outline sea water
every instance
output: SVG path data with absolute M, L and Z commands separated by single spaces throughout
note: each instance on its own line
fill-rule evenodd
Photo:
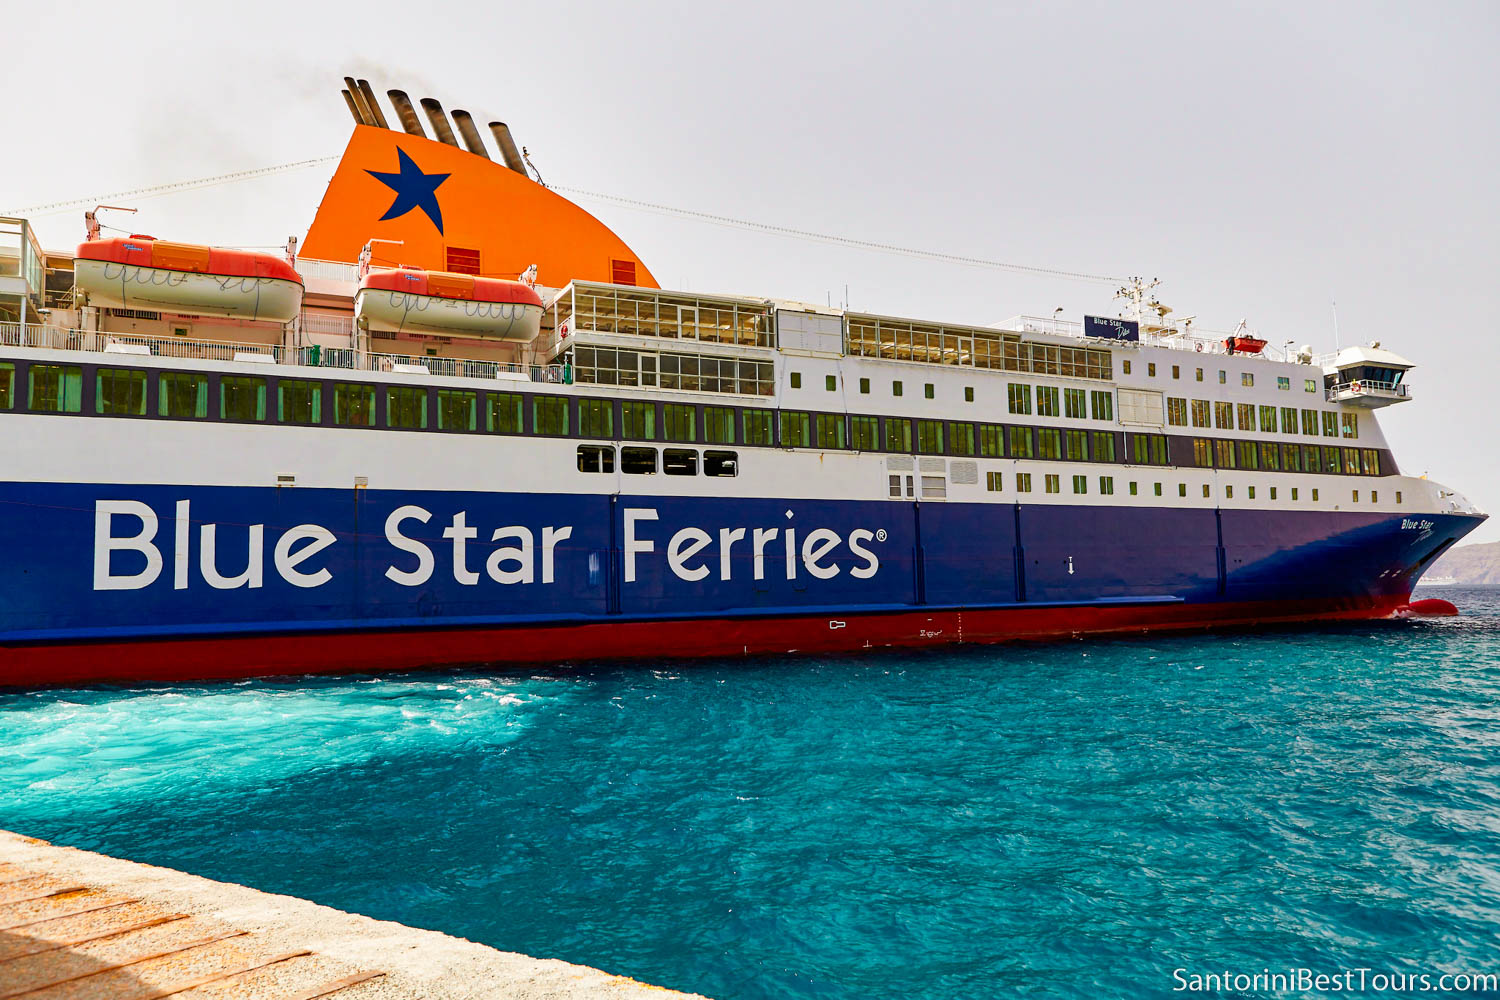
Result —
M 721 998 L 981 998 L 1016 992 L 1061 996 L 1163 996 L 1206 974 L 1428 974 L 1500 973 L 1500 590 L 1432 589 L 1464 609 L 1462 618 L 1262 632 L 1078 641 L 832 658 L 812 657 L 0 693 L 0 826 L 62 843 L 174 868 Z

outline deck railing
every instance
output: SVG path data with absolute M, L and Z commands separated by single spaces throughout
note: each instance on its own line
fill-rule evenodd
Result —
M 1335 384 L 1327 388 L 1326 399 L 1330 402 L 1336 402 L 1357 396 L 1368 395 L 1400 399 L 1410 398 L 1409 386 L 1404 383 L 1365 379 L 1359 379 Z

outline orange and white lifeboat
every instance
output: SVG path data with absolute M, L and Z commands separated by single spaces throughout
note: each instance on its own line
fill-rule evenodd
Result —
M 303 291 L 302 278 L 287 261 L 276 255 L 161 241 L 145 235 L 87 241 L 78 246 L 74 264 L 75 286 L 87 293 L 90 305 L 287 323 L 300 313 Z
M 535 290 L 521 282 L 462 274 L 408 268 L 372 271 L 362 280 L 354 302 L 356 321 L 374 332 L 407 333 L 526 342 L 538 336 L 543 308 L 542 300 Z

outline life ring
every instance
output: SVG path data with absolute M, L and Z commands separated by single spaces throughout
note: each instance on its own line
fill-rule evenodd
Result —
M 1352 392 L 1360 392 L 1362 387 L 1359 381 L 1352 382 L 1350 387 Z
M 1203 349 L 1202 343 L 1195 343 L 1195 350 L 1201 353 Z

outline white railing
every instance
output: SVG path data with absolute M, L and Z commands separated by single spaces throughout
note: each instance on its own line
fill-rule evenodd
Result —
M 301 327 L 304 333 L 317 335 L 351 337 L 353 332 L 353 317 L 336 316 L 313 313 L 304 313 L 301 317 Z
M 13 323 L 0 323 L 0 346 L 38 348 L 69 351 L 106 352 L 110 345 L 144 348 L 152 356 L 201 360 L 234 361 L 237 355 L 253 354 L 268 357 L 278 364 L 378 371 L 391 371 L 396 364 L 424 366 L 430 374 L 492 380 L 505 374 L 522 375 L 534 382 L 562 384 L 569 380 L 563 365 L 537 365 L 425 356 L 368 353 L 361 366 L 359 353 L 355 349 L 314 346 L 295 348 L 259 343 L 195 341 L 176 337 L 122 334 Z
M 1144 330 L 1140 333 L 1140 345 L 1213 355 L 1225 355 L 1229 353 L 1226 343 L 1235 334 L 1199 328 L 1193 332 L 1166 333 Z M 1089 338 L 1084 334 L 1082 324 L 1077 321 L 1022 315 L 1010 319 L 999 325 L 1000 329 L 1023 333 L 1035 333 L 1073 338 L 1094 342 L 1107 343 L 1105 338 Z M 1237 355 L 1265 357 L 1270 360 L 1291 360 L 1286 351 L 1268 344 L 1255 354 L 1238 350 Z
M 1360 396 L 1376 396 L 1385 398 L 1400 399 L 1410 398 L 1409 387 L 1404 383 L 1364 379 L 1360 379 L 1335 384 L 1327 389 L 1326 398 L 1330 403 Z
M 359 280 L 358 265 L 349 263 L 299 258 L 294 263 L 294 267 L 304 279 L 330 280 L 357 284 Z

